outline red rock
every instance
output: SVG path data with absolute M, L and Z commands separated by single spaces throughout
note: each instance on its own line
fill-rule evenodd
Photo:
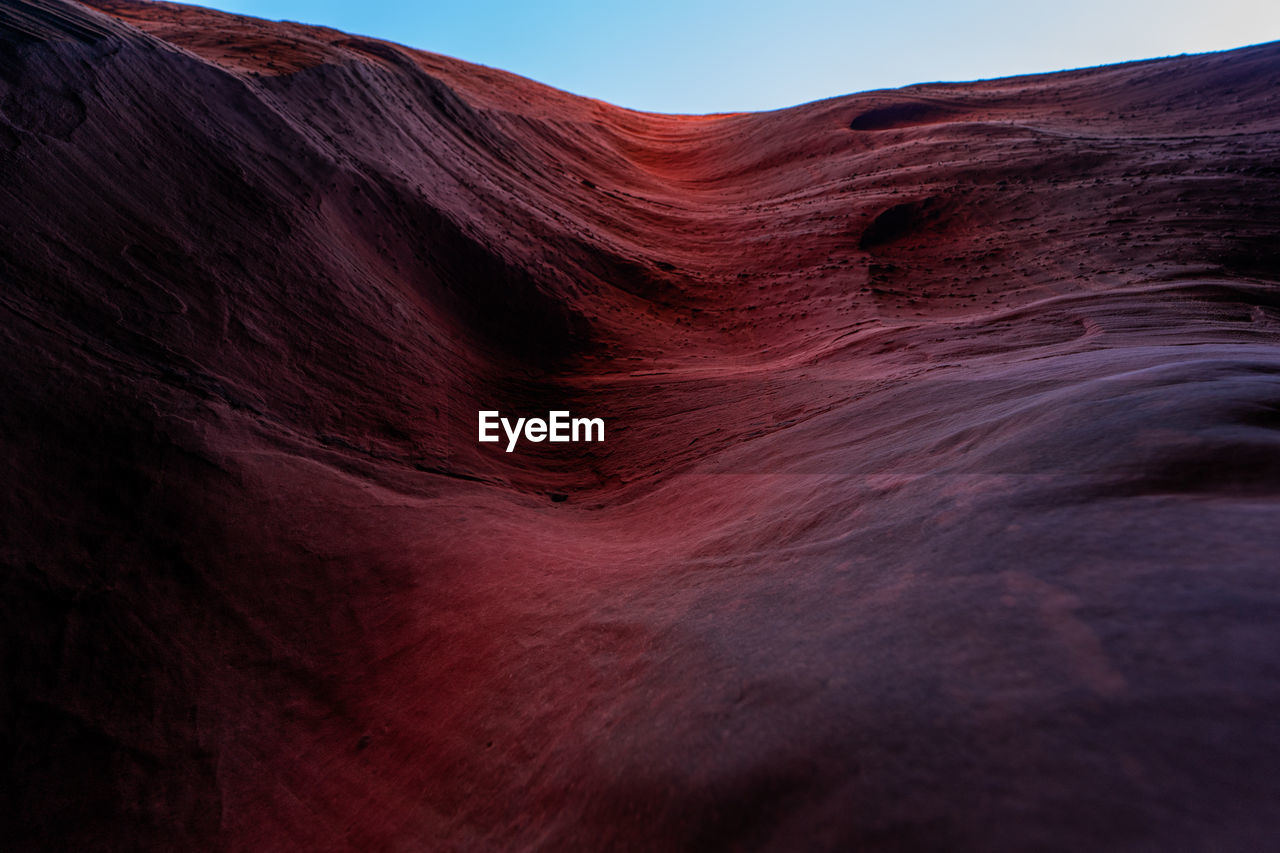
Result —
M 13 849 L 1266 849 L 1279 829 L 1280 302 L 1279 255 L 1280 46 L 1273 45 L 1050 75 L 859 94 L 762 114 L 683 117 L 633 113 L 458 61 L 332 31 L 160 3 L 12 0 L 0 8 L 0 343 L 0 425 L 6 847 Z M 607 420 L 604 444 L 484 446 L 474 440 L 478 409 L 538 414 L 559 408 Z

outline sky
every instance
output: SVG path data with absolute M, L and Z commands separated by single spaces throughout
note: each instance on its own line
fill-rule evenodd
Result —
M 325 25 L 503 69 L 573 92 L 635 109 L 675 113 L 701 113 L 772 109 L 852 92 L 943 80 L 960 81 L 1073 68 L 1138 59 L 1224 49 L 1280 39 L 1280 0 L 1056 0 L 969 0 L 887 0 L 844 2 L 829 0 L 649 0 L 643 3 L 614 0 L 461 0 L 447 2 L 396 0 L 209 0 L 206 5 L 242 14 Z

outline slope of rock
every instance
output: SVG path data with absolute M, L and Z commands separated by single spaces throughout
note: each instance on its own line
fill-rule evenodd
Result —
M 767 113 L 695 117 L 633 113 L 492 70 L 336 31 L 132 0 L 6 0 L 0 7 L 0 463 L 6 836 L 16 849 L 1261 849 L 1279 830 L 1280 552 L 1280 45 L 1031 77 L 852 95 Z M 561 407 L 607 420 L 604 444 L 502 448 L 474 441 L 478 408 L 530 415 Z

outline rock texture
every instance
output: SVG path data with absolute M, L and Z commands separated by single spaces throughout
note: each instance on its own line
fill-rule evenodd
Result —
M 685 117 L 634 113 L 462 62 L 328 30 L 131 0 L 0 2 L 0 706 L 7 849 L 462 850 L 571 849 L 1085 850 L 1266 849 L 1280 827 L 1280 45 L 1031 77 L 858 94 L 762 114 Z M 475 442 L 477 409 L 535 415 L 562 408 L 607 419 L 605 444 L 502 447 Z

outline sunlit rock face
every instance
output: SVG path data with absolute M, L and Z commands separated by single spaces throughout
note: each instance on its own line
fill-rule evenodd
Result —
M 0 594 L 5 846 L 10 849 L 459 850 L 1261 850 L 1280 830 L 1280 289 L 1280 49 L 1276 45 L 1051 75 L 853 95 L 763 114 L 681 117 L 633 113 L 484 68 L 342 33 L 158 3 L 6 0 L 0 7 Z M 478 442 L 478 412 L 544 418 L 557 410 L 603 421 L 603 442 Z

